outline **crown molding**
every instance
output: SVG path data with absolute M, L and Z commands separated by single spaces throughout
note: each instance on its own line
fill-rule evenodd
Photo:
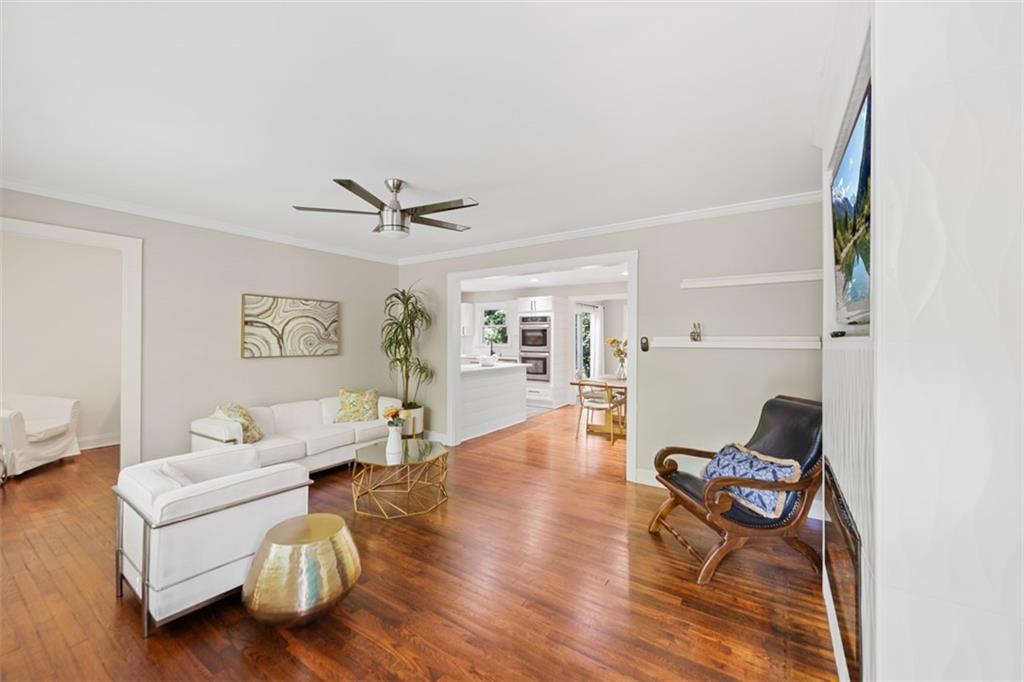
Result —
M 199 228 L 232 234 L 285 245 L 324 252 L 391 265 L 397 265 L 399 260 L 358 251 L 350 250 L 319 242 L 294 237 L 287 235 L 256 230 L 229 223 L 108 198 L 85 193 L 61 190 L 7 178 L 0 178 L 0 188 L 25 193 L 86 205 Z
M 667 225 L 725 216 L 819 203 L 822 195 L 820 191 L 814 191 L 680 212 L 587 228 L 565 231 L 532 237 L 424 255 L 398 259 L 398 265 L 402 266 L 475 255 L 550 243 Z
M 337 247 L 332 245 L 276 233 L 265 232 L 229 223 L 79 192 L 61 190 L 7 178 L 0 178 L 0 188 L 171 222 L 287 245 L 391 265 L 403 266 L 487 253 L 686 222 L 816 203 L 821 201 L 821 191 L 808 192 L 692 210 L 586 228 L 564 231 L 532 237 L 403 258 L 391 258 Z

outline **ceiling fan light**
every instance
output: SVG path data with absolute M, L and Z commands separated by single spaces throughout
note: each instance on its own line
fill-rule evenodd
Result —
M 394 225 L 386 225 L 381 228 L 379 234 L 384 238 L 395 240 L 403 239 L 409 236 L 409 231 L 407 227 Z

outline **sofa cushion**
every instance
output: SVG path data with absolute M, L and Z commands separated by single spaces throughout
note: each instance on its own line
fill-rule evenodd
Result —
M 320 399 L 322 424 L 333 424 L 340 408 L 340 401 L 338 395 Z
M 310 479 L 305 468 L 295 463 L 282 463 L 271 467 L 261 468 L 221 477 L 163 493 L 153 500 L 151 515 L 158 522 L 168 521 L 215 508 L 222 505 L 236 503 L 241 500 L 274 493 L 301 485 Z
M 376 389 L 360 390 L 352 390 L 341 388 L 339 392 L 339 410 L 333 422 L 352 422 L 369 421 L 377 418 L 377 405 L 380 392 Z
M 310 456 L 338 447 L 355 443 L 355 431 L 347 424 L 330 424 L 304 428 L 299 428 L 288 431 L 285 435 L 303 441 L 306 445 L 306 455 Z
M 800 479 L 800 465 L 796 460 L 776 458 L 745 447 L 739 444 L 732 444 L 724 447 L 712 458 L 703 471 L 702 477 L 707 481 L 722 477 L 735 477 L 772 482 L 794 482 Z M 772 519 L 779 518 L 782 514 L 787 498 L 785 492 L 739 486 L 729 486 L 724 490 L 739 503 L 754 513 Z
M 249 407 L 248 410 L 250 415 L 265 437 L 276 433 L 273 411 L 268 407 Z
M 223 405 L 218 406 L 212 416 L 216 418 L 231 420 L 240 424 L 243 436 L 243 443 L 248 444 L 256 443 L 262 439 L 264 435 L 257 423 L 245 407 L 233 402 L 230 402 Z
M 175 482 L 179 486 L 177 487 L 192 485 L 193 482 L 180 471 L 170 463 L 163 463 L 159 469 L 159 473 Z M 154 493 L 154 498 L 160 493 Z M 151 471 L 150 473 L 156 473 Z
M 306 429 L 322 425 L 319 402 L 314 400 L 277 404 L 271 406 L 276 432 L 286 434 L 299 429 Z
M 155 498 L 164 493 L 179 488 L 183 485 L 162 471 L 160 467 L 135 465 L 125 469 L 119 474 L 118 485 L 122 492 L 138 506 L 142 508 L 148 513 Z
M 38 443 L 63 434 L 67 432 L 70 427 L 70 423 L 65 419 L 55 418 L 57 419 L 28 419 L 24 420 L 26 438 L 29 443 Z
M 173 458 L 163 463 L 161 467 L 169 467 L 173 469 L 175 475 L 171 476 L 175 481 L 180 481 L 183 477 L 193 484 L 260 468 L 260 464 L 257 452 L 252 447 L 242 449 L 217 451 L 211 450 L 206 452 L 206 456 L 195 457 Z
M 386 420 L 382 419 L 375 419 L 375 420 L 352 422 L 347 422 L 346 425 L 354 430 L 355 434 L 355 441 L 360 443 L 381 438 L 386 438 L 388 434 L 388 430 Z
M 278 434 L 266 437 L 254 446 L 258 454 L 260 465 L 264 467 L 288 461 L 300 459 L 306 455 L 306 446 L 303 441 Z

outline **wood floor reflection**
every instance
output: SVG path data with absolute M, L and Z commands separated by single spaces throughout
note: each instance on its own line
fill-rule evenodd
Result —
M 6 681 L 53 679 L 348 679 L 527 678 L 734 679 L 835 678 L 820 584 L 801 558 L 782 544 L 750 545 L 724 561 L 710 586 L 695 585 L 696 564 L 670 539 L 647 534 L 646 524 L 665 494 L 657 488 L 624 483 L 625 444 L 575 433 L 575 409 L 565 408 L 532 417 L 527 423 L 467 442 L 450 455 L 449 501 L 429 515 L 390 521 L 353 516 L 348 469 L 318 474 L 310 496 L 310 510 L 341 513 L 350 524 L 362 558 L 363 575 L 356 587 L 329 616 L 297 630 L 275 630 L 249 619 L 237 598 L 228 599 L 160 628 L 149 640 L 140 639 L 137 601 L 113 598 L 114 501 L 110 488 L 116 478 L 117 448 L 96 449 L 66 463 L 50 465 L 8 483 L 0 493 L 0 677 Z M 675 523 L 703 550 L 713 543 L 711 531 L 680 513 Z M 820 524 L 804 529 L 808 542 L 820 542 Z

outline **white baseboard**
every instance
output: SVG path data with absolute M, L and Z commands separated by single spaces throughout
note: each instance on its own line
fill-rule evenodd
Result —
M 446 433 L 436 431 L 426 430 L 424 433 L 424 437 L 429 440 L 437 441 L 449 446 L 453 444 L 450 442 Z
M 656 480 L 656 471 L 645 469 L 637 469 L 636 474 L 636 478 L 631 482 L 660 488 L 664 487 Z M 824 515 L 823 498 L 820 490 L 813 502 L 808 516 L 817 520 L 824 520 Z
M 85 436 L 78 436 L 79 448 L 83 450 L 118 445 L 120 442 L 120 432 L 110 432 Z
M 635 473 L 637 477 L 630 482 L 661 488 L 663 489 L 663 486 L 656 479 L 656 475 L 655 471 L 646 469 L 640 469 L 638 468 Z
M 827 566 L 822 566 L 822 589 L 826 610 L 835 661 L 840 682 L 851 682 L 837 616 L 827 570 Z

